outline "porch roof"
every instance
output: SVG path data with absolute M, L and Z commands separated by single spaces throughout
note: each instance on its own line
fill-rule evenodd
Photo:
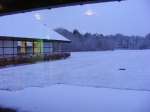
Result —
M 30 11 L 42 9 L 48 9 L 52 8 L 61 7 L 73 5 L 81 5 L 91 3 L 97 3 L 106 2 L 119 1 L 123 1 L 121 0 L 0 0 L 0 15 L 5 15 L 17 13 Z

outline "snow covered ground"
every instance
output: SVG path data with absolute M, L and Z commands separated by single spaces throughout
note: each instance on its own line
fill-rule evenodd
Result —
M 90 52 L 74 53 L 73 52 L 71 57 L 65 60 L 49 62 L 37 63 L 38 64 L 20 66 L 9 68 L 4 69 L 0 69 L 0 89 L 9 90 L 14 90 L 21 89 L 29 87 L 38 87 L 47 86 L 55 84 L 65 84 L 74 85 L 87 86 L 115 88 L 125 89 L 146 90 L 150 90 L 150 64 L 149 62 L 150 50 L 130 50 L 122 51 L 124 50 L 120 50 L 118 51 L 114 51 L 94 52 Z M 118 70 L 121 68 L 125 68 L 127 70 Z
M 65 60 L 56 61 L 50 62 L 36 63 L 38 64 L 20 66 L 2 69 L 0 69 L 0 106 L 4 107 L 15 108 L 19 110 L 19 112 L 150 112 L 150 105 L 149 107 L 150 99 L 150 69 L 149 62 L 150 50 L 141 50 L 143 51 L 135 50 L 131 51 L 129 50 L 123 51 L 119 50 L 119 51 L 92 52 L 72 53 L 71 57 Z M 118 70 L 122 68 L 127 70 Z M 118 89 L 111 89 L 116 88 Z M 12 91 L 5 91 L 10 90 Z
M 29 88 L 19 91 L 14 92 L 4 91 L 0 91 L 0 105 L 3 106 L 11 108 L 15 108 L 20 112 L 150 112 L 150 105 L 149 107 L 150 99 L 150 92 L 132 91 L 128 90 L 124 91 L 125 90 L 111 89 L 103 88 L 83 87 L 73 86 L 59 85 L 55 85 L 53 86 L 41 88 Z

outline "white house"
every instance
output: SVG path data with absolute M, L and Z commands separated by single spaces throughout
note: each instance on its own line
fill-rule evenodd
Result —
M 32 13 L 29 13 L 25 14 L 20 14 L 8 16 L 4 16 L 0 18 L 0 57 L 10 57 L 22 54 L 27 55 L 33 55 L 46 54 L 50 54 L 56 52 L 61 52 L 61 44 L 70 42 L 70 40 L 66 39 L 66 38 L 47 27 L 43 25 L 44 24 L 40 21 L 36 20 L 33 14 Z

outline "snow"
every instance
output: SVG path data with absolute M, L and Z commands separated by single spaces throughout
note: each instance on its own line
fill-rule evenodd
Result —
M 93 52 L 72 53 L 71 57 L 65 60 L 49 62 L 38 63 L 36 64 L 28 65 L 13 67 L 2 69 L 0 69 L 0 89 L 9 90 L 14 90 L 23 89 L 29 87 L 38 87 L 47 86 L 55 84 L 66 84 L 70 85 L 91 86 L 98 87 L 117 88 L 121 89 L 142 90 L 149 91 L 150 89 L 150 70 L 149 63 L 148 59 L 150 55 L 150 50 L 130 50 L 123 51 L 119 50 L 121 51 L 115 51 Z M 120 68 L 124 68 L 127 69 L 123 71 L 118 69 L 120 69 Z
M 55 40 L 66 41 L 70 42 L 70 40 L 61 35 L 55 31 L 54 30 L 50 30 L 48 34 L 45 38 L 52 40 Z
M 29 65 L 19 66 L 0 69 L 0 106 L 5 107 L 14 108 L 22 112 L 149 112 L 150 110 L 149 104 L 150 100 L 150 70 L 149 63 L 148 59 L 150 55 L 150 50 L 118 50 L 116 51 L 90 52 L 80 52 L 72 53 L 71 57 L 65 60 L 46 62 Z M 127 70 L 118 70 L 121 68 L 125 68 Z
M 2 106 L 14 108 L 18 110 L 20 112 L 149 112 L 150 110 L 149 104 L 150 100 L 150 92 L 132 91 L 117 90 L 113 89 L 102 88 L 82 87 L 75 86 L 59 85 L 55 85 L 53 86 L 42 88 L 30 88 L 19 91 L 13 92 L 4 91 L 0 91 L 0 100 L 1 98 L 0 105 Z
M 57 33 L 50 28 L 48 27 L 41 21 L 36 20 L 36 19 L 32 13 L 27 13 L 23 14 L 18 14 L 9 16 L 5 16 L 0 18 L 0 36 L 18 37 L 21 38 L 29 38 L 46 39 L 54 40 L 71 41 L 67 39 L 61 35 Z M 21 21 L 18 21 L 19 20 Z

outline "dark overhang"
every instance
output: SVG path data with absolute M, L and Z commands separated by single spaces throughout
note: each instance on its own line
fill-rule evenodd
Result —
M 119 1 L 123 1 L 121 0 L 0 0 L 0 16 L 5 15 L 17 13 L 32 11 L 36 10 L 47 9 L 55 8 L 60 7 L 75 5 L 81 5 L 91 3 L 99 3 L 104 2 Z

